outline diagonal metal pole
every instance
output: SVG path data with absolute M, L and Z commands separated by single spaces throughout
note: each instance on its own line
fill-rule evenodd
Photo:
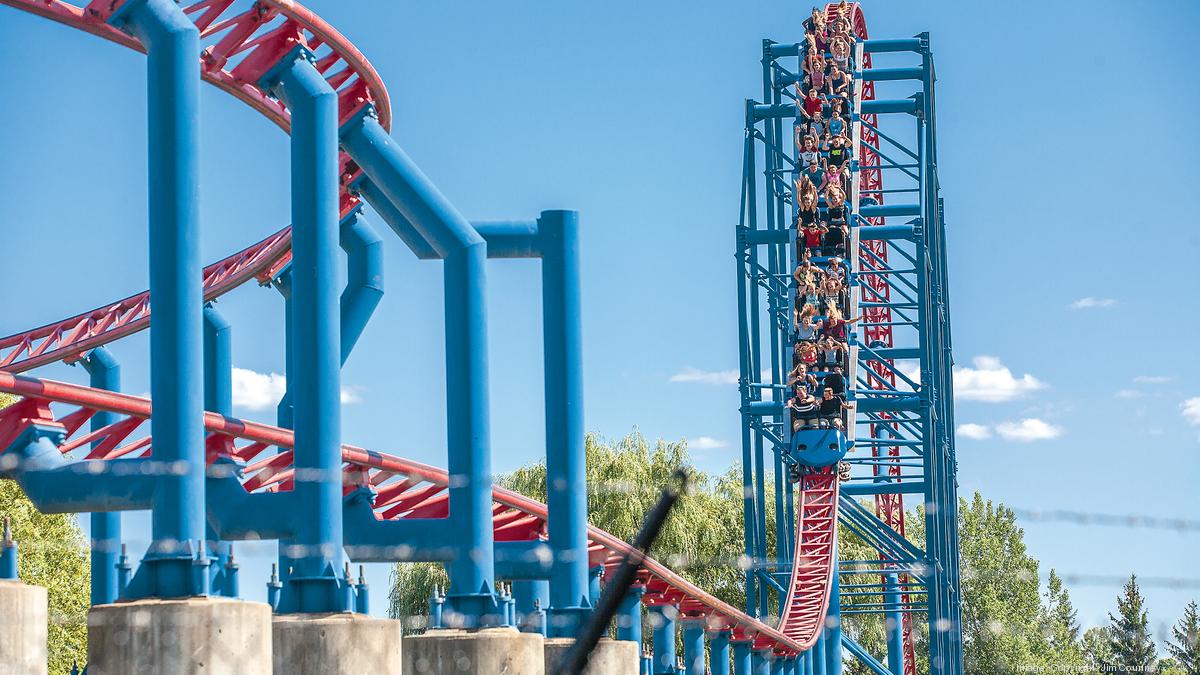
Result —
M 646 518 L 641 529 L 632 543 L 632 550 L 627 554 L 603 592 L 591 619 L 584 627 L 573 646 L 563 656 L 557 671 L 573 675 L 583 673 L 591 653 L 607 629 L 628 590 L 633 583 L 642 564 L 674 505 L 687 486 L 689 479 L 684 469 L 677 469 L 663 489 L 658 501 Z

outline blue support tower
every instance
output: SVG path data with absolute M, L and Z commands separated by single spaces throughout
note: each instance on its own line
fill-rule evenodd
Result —
M 852 51 L 855 85 L 846 115 L 853 150 L 846 204 L 850 230 L 847 260 L 851 315 L 863 317 L 848 336 L 850 371 L 844 382 L 847 399 L 855 403 L 842 448 L 850 474 L 840 484 L 839 521 L 846 532 L 877 550 L 878 563 L 834 567 L 826 627 L 814 646 L 797 660 L 797 672 L 831 675 L 842 671 L 843 647 L 870 667 L 885 661 L 892 673 L 903 673 L 912 655 L 910 624 L 916 612 L 928 614 L 930 673 L 963 673 L 962 658 L 951 347 L 944 221 L 937 174 L 934 69 L 927 33 L 901 40 L 866 40 L 864 28 Z M 791 223 L 799 202 L 793 183 L 804 166 L 796 143 L 803 119 L 793 92 L 804 84 L 800 62 L 810 47 L 804 42 L 763 42 L 762 101 L 746 101 L 741 216 L 737 232 L 740 392 L 745 498 L 745 553 L 753 562 L 746 575 L 747 610 L 760 618 L 785 598 L 795 543 L 791 540 L 799 513 L 782 477 L 797 459 L 790 420 L 783 403 L 791 387 L 782 372 L 790 361 L 794 336 L 791 276 L 797 260 Z M 871 656 L 843 639 L 841 625 L 869 613 L 886 620 L 888 654 Z M 924 549 L 903 538 L 904 494 L 923 500 L 926 537 Z M 888 82 L 889 92 L 908 87 L 906 98 L 876 99 L 876 82 Z M 887 52 L 899 66 L 873 67 L 872 54 Z M 776 547 L 769 551 L 764 533 L 774 526 Z M 775 522 L 766 519 L 767 499 L 774 499 Z M 774 473 L 775 492 L 768 495 L 765 476 Z M 859 499 L 875 500 L 875 509 L 863 508 Z

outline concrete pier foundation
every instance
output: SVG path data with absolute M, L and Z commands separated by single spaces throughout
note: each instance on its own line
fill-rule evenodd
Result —
M 278 675 L 356 675 L 364 673 L 400 673 L 402 665 L 401 621 L 348 613 L 329 613 L 325 614 L 285 614 L 276 616 L 272 624 L 274 673 Z
M 525 675 L 544 675 L 543 637 L 536 633 L 522 633 L 513 628 L 490 628 L 472 631 L 438 629 L 405 639 L 403 675 L 439 675 L 447 673 L 470 673 L 478 675 L 518 674 Z
M 271 671 L 271 610 L 267 604 L 215 597 L 194 597 L 179 599 L 151 599 L 94 606 L 88 614 L 88 675 L 125 675 L 141 673 L 268 675 Z
M 632 641 L 602 638 L 590 655 L 588 666 L 583 672 L 587 675 L 638 675 L 640 666 L 640 645 Z M 544 657 L 545 674 L 563 672 L 558 666 L 560 660 L 575 641 L 570 638 L 553 638 L 545 640 Z
M 46 675 L 48 653 L 47 648 L 48 595 L 45 587 L 24 584 L 18 580 L 0 580 L 0 671 L 17 675 Z

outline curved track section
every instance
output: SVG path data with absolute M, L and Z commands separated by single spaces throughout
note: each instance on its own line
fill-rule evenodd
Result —
M 20 401 L 0 411 L 0 452 L 33 427 L 59 435 L 59 448 L 64 454 L 78 451 L 78 459 L 117 460 L 152 456 L 153 439 L 137 432 L 150 426 L 151 402 L 144 398 L 0 371 L 0 391 L 22 397 Z M 351 445 L 342 445 L 345 493 L 364 486 L 375 490 L 374 513 L 381 520 L 447 517 L 449 476 L 445 470 Z M 206 412 L 208 462 L 227 456 L 247 463 L 242 478 L 246 491 L 284 491 L 292 489 L 292 431 Z M 797 655 L 804 647 L 787 635 L 756 620 L 698 588 L 654 559 L 646 558 L 641 574 L 649 597 L 679 603 L 682 612 L 703 612 L 711 625 L 730 628 L 739 639 L 754 640 L 756 646 L 783 655 Z M 513 491 L 493 487 L 493 513 L 496 541 L 526 541 L 546 538 L 547 506 Z M 614 568 L 632 548 L 626 542 L 598 528 L 589 527 L 589 551 L 593 561 Z M 101 411 L 115 414 L 115 422 L 95 431 L 83 431 L 88 421 Z
M 60 360 L 75 361 L 89 350 L 145 329 L 150 326 L 150 293 L 145 291 L 124 299 L 60 321 L 0 339 L 0 369 L 11 372 L 22 372 Z M 253 245 L 205 268 L 203 274 L 204 297 L 207 302 L 257 277 L 262 282 L 268 282 L 290 258 L 291 231 L 288 227 Z
M 251 106 L 285 131 L 290 131 L 290 115 L 284 104 L 257 84 L 262 74 L 297 45 L 303 45 L 313 52 L 316 66 L 339 96 L 339 118 L 344 121 L 368 104 L 373 104 L 382 127 L 391 130 L 391 101 L 379 75 L 351 42 L 308 9 L 290 0 L 202 0 L 183 4 L 183 10 L 200 31 L 202 51 L 197 57 L 203 79 Z M 0 338 L 0 369 L 19 373 L 60 360 L 76 360 L 85 351 L 149 327 L 149 292 L 144 292 L 82 314 L 31 330 Z M 212 299 L 254 278 L 266 283 L 290 258 L 290 228 L 285 228 L 254 245 L 204 269 L 204 299 Z M 0 0 L 3 4 L 59 22 L 138 51 L 146 51 L 138 40 L 106 23 L 123 0 L 95 0 L 84 7 L 57 0 Z M 361 173 L 345 153 L 341 153 L 342 181 L 341 213 L 345 216 L 359 200 L 345 188 Z

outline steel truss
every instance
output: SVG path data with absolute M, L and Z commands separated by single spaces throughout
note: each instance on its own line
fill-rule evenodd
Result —
M 852 306 L 865 317 L 850 339 L 854 361 L 847 394 L 857 405 L 847 461 L 854 467 L 850 479 L 841 485 L 837 513 L 841 534 L 852 534 L 876 550 L 877 560 L 838 560 L 823 633 L 807 655 L 803 672 L 840 672 L 840 651 L 826 646 L 839 641 L 845 650 L 879 673 L 917 673 L 913 620 L 927 618 L 929 667 L 932 673 L 962 673 L 962 660 L 951 349 L 943 212 L 937 179 L 934 67 L 927 34 L 901 40 L 870 40 L 860 7 L 851 4 L 856 45 L 851 123 L 855 149 L 850 193 Z M 791 215 L 795 206 L 792 184 L 802 165 L 787 120 L 798 122 L 792 87 L 802 75 L 799 62 L 807 44 L 763 41 L 763 101 L 746 101 L 742 197 L 736 244 L 739 302 L 740 394 L 745 495 L 745 553 L 752 563 L 746 573 L 747 613 L 768 620 L 774 619 L 785 599 L 805 590 L 788 587 L 795 542 L 796 502 L 805 503 L 807 481 L 794 488 L 788 482 L 790 427 L 784 408 L 792 343 L 790 273 L 796 264 Z M 872 656 L 840 630 L 840 615 L 876 615 L 888 622 L 888 651 L 881 659 Z M 904 497 L 918 494 L 924 507 L 924 547 L 906 537 Z M 873 55 L 887 53 L 918 62 L 900 67 L 873 67 Z M 889 81 L 889 91 L 906 89 L 900 97 L 876 98 L 876 86 Z M 774 523 L 767 521 L 767 499 L 773 499 Z M 774 485 L 768 496 L 767 470 L 773 469 Z M 768 528 L 774 526 L 775 547 L 768 547 Z M 870 497 L 873 509 L 859 501 Z

